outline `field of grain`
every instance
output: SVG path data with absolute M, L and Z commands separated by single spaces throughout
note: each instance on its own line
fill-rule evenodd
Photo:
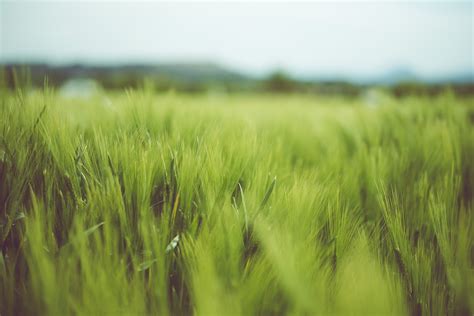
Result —
M 49 89 L 35 92 L 1 92 L 0 101 L 0 315 L 189 314 L 208 315 L 471 315 L 474 311 L 474 219 L 474 100 L 462 99 L 448 93 L 435 98 L 382 99 L 368 107 L 362 100 L 294 95 L 204 95 L 156 94 L 146 89 L 117 93 L 102 93 L 86 99 L 68 99 Z

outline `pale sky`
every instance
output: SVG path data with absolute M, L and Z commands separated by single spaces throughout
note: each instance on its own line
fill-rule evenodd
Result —
M 409 69 L 422 76 L 435 76 L 474 72 L 473 33 L 473 2 L 384 2 L 250 3 L 225 3 L 87 2 L 71 1 L 67 2 L 16 1 L 0 3 L 0 61 L 43 61 L 57 63 L 81 62 L 98 63 L 131 62 L 159 62 L 201 61 L 214 62 L 252 74 L 262 74 L 279 67 L 297 75 L 351 75 L 366 76 L 377 75 L 401 67 Z

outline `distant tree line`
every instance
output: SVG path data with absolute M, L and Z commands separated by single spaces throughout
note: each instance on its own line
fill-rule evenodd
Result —
M 211 66 L 207 69 L 202 67 L 196 70 L 196 66 L 176 68 L 168 67 L 166 73 L 154 72 L 152 68 L 144 66 L 104 67 L 64 66 L 53 67 L 46 65 L 38 64 L 33 66 L 6 65 L 0 68 L 0 87 L 11 89 L 18 87 L 43 87 L 46 77 L 49 86 L 60 87 L 71 79 L 94 79 L 104 90 L 120 90 L 126 88 L 138 88 L 142 86 L 145 78 L 155 91 L 168 91 L 172 90 L 185 93 L 202 93 L 210 91 L 235 92 L 290 93 L 303 93 L 323 95 L 338 95 L 348 97 L 356 97 L 374 85 L 355 84 L 344 81 L 306 81 L 294 79 L 285 73 L 280 71 L 275 72 L 262 79 L 249 78 L 233 74 Z M 412 81 L 414 82 L 402 82 L 391 85 L 380 86 L 380 88 L 396 97 L 415 96 L 436 96 L 448 89 L 457 95 L 464 96 L 474 96 L 474 83 L 456 84 L 428 84 Z

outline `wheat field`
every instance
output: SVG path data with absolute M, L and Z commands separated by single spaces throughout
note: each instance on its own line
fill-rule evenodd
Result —
M 474 99 L 460 98 L 448 92 L 438 97 L 385 98 L 369 106 L 363 100 L 301 95 L 185 95 L 173 92 L 157 94 L 146 88 L 124 92 L 103 92 L 86 99 L 65 97 L 49 88 L 33 92 L 0 92 L 0 315 L 135 315 L 140 314 L 169 315 L 471 315 L 474 311 L 474 196 Z

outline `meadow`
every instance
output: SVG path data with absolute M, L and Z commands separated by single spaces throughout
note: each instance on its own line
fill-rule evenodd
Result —
M 385 98 L 370 106 L 360 99 L 298 95 L 251 94 L 209 95 L 157 94 L 146 88 L 118 93 L 101 93 L 86 99 L 65 98 L 49 88 L 34 92 L 0 92 L 0 315 L 139 315 L 472 315 L 474 311 L 474 219 L 474 99 L 458 97 L 448 92 L 436 97 Z

